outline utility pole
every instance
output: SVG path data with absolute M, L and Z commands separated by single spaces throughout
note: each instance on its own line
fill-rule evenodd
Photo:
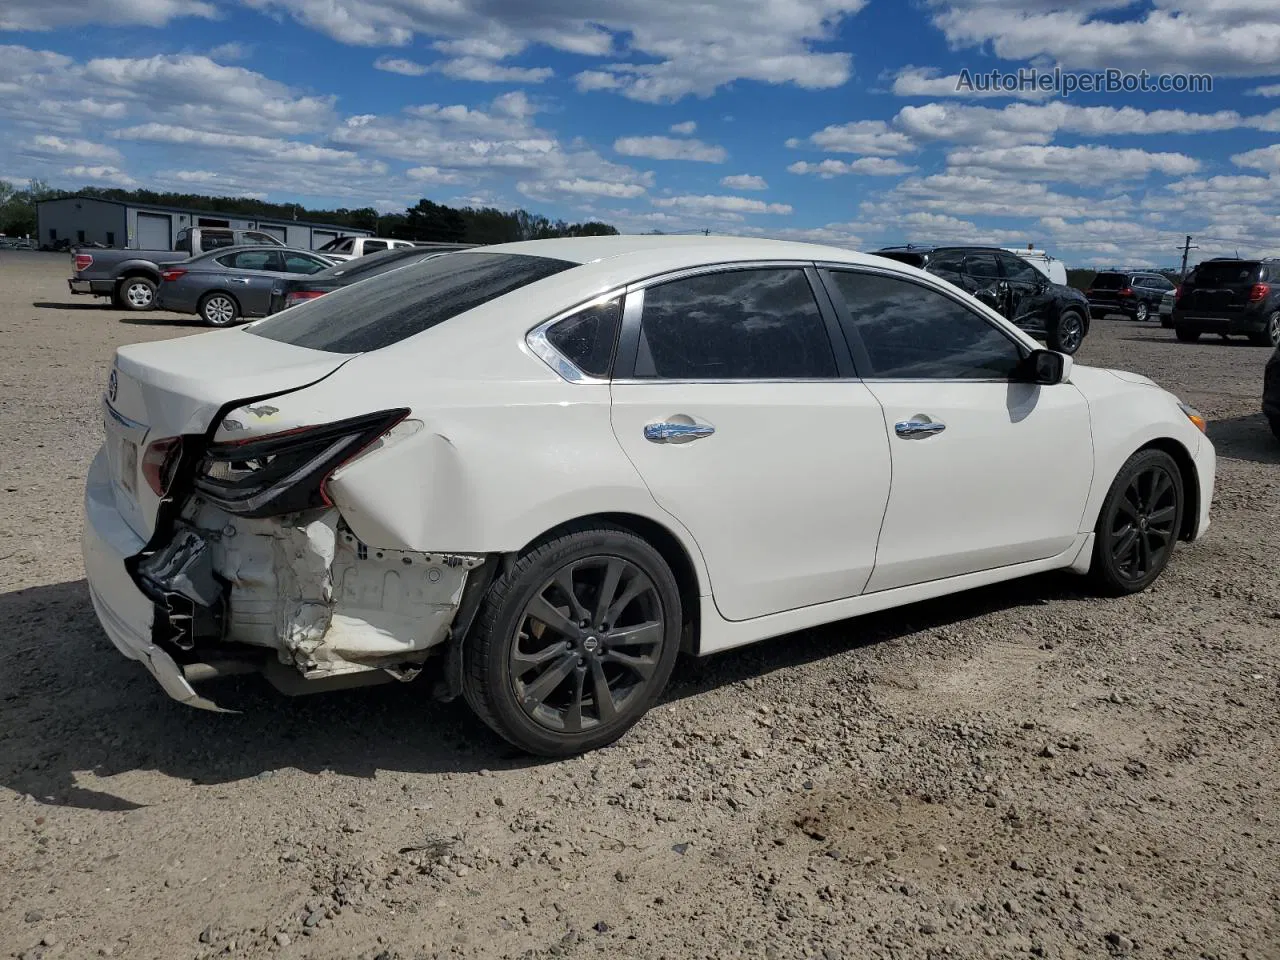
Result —
M 1180 282 L 1184 282 L 1186 278 L 1189 252 L 1194 249 L 1199 249 L 1198 246 L 1191 245 L 1192 235 L 1187 235 L 1184 243 L 1181 268 Z
M 709 236 L 710 231 L 709 228 L 704 228 L 702 232 L 703 232 L 704 236 Z

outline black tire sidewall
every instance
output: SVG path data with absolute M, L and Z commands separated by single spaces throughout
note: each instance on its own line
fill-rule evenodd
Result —
M 1160 449 L 1149 448 L 1137 452 L 1126 461 L 1117 474 L 1103 502 L 1095 529 L 1095 544 L 1091 571 L 1095 579 L 1106 592 L 1119 595 L 1137 593 L 1145 590 L 1160 577 L 1171 558 L 1182 526 L 1186 505 L 1185 491 L 1181 472 L 1172 456 Z M 1118 503 L 1134 476 L 1156 465 L 1162 466 L 1172 478 L 1176 494 L 1176 513 L 1174 525 L 1174 542 L 1160 567 L 1136 582 L 1119 575 L 1110 552 L 1110 531 Z
M 499 735 L 524 751 L 546 757 L 561 757 L 586 752 L 617 740 L 642 718 L 664 690 L 679 653 L 682 624 L 681 594 L 673 574 L 659 553 L 637 535 L 620 529 L 596 528 L 569 532 L 530 550 L 509 573 L 496 580 L 483 604 L 475 626 L 463 644 L 463 695 L 476 713 Z M 660 599 L 666 633 L 659 665 L 644 696 L 626 708 L 612 723 L 577 734 L 565 734 L 544 728 L 526 714 L 517 701 L 509 673 L 509 653 L 528 602 L 555 572 L 569 562 L 595 556 L 615 556 L 635 564 L 653 580 Z
M 1057 352 L 1073 355 L 1083 345 L 1083 341 L 1086 335 L 1085 322 L 1083 316 L 1073 310 L 1066 310 L 1060 314 L 1054 328 L 1050 341 L 1051 348 Z M 1061 337 L 1061 330 L 1063 322 L 1073 318 L 1080 326 L 1081 330 L 1079 343 L 1071 350 L 1064 349 Z

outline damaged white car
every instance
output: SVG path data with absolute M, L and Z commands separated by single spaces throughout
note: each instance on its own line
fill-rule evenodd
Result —
M 196 687 L 217 676 L 254 670 L 288 693 L 424 677 L 444 699 L 462 694 L 487 724 L 522 749 L 551 756 L 579 752 L 616 740 L 659 698 L 681 649 L 699 656 L 851 616 L 1055 568 L 1090 573 L 1109 592 L 1142 591 L 1163 571 L 1178 540 L 1195 540 L 1207 526 L 1216 460 L 1199 415 L 1143 377 L 1073 365 L 942 280 L 893 261 L 799 243 L 696 237 L 611 237 L 540 241 L 467 250 L 390 272 L 240 328 L 119 349 L 102 399 L 107 438 L 87 477 L 84 556 L 93 602 L 104 629 L 122 653 L 143 663 L 175 700 L 216 709 Z

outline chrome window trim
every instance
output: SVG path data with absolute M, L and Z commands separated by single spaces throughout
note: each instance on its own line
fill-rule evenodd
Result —
M 640 292 L 649 287 L 695 276 L 707 274 L 759 269 L 802 269 L 815 267 L 814 260 L 756 260 L 728 261 L 681 268 L 632 282 L 626 288 L 626 293 Z
M 550 328 L 586 309 L 624 297 L 627 288 L 621 286 L 607 293 L 595 296 L 553 316 L 535 327 L 526 334 L 525 341 L 528 348 L 560 377 L 570 383 L 587 384 L 608 384 L 612 379 L 592 376 L 581 369 L 553 346 L 547 335 Z M 625 321 L 625 301 L 623 317 Z

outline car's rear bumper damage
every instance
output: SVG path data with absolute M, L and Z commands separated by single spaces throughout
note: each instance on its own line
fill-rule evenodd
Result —
M 94 603 L 105 630 L 124 655 L 143 662 L 173 698 L 199 706 L 214 706 L 194 691 L 193 682 L 226 674 L 260 671 L 281 691 L 292 694 L 415 677 L 429 659 L 446 652 L 470 580 L 484 574 L 485 556 L 384 550 L 359 542 L 335 508 L 256 519 L 234 516 L 193 494 L 179 510 L 160 543 L 143 544 L 116 510 L 105 456 L 100 456 L 91 470 L 86 496 L 85 560 Z

